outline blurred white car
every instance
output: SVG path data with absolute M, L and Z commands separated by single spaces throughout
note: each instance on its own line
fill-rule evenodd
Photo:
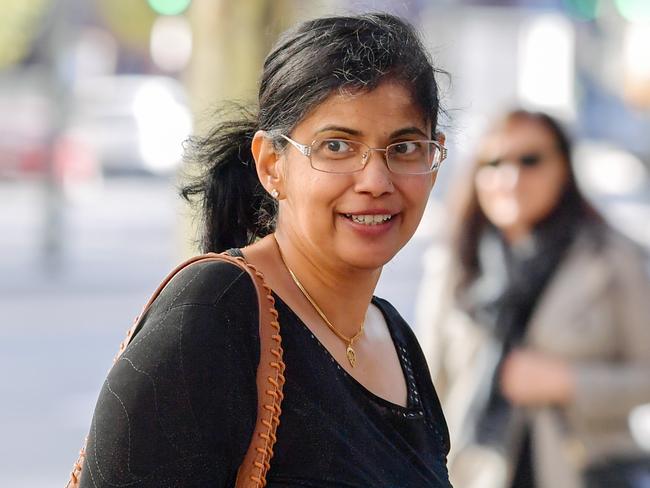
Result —
M 84 152 L 95 158 L 104 175 L 123 174 L 171 174 L 182 160 L 182 143 L 192 132 L 192 120 L 185 91 L 177 80 L 165 77 L 138 75 L 122 75 L 108 77 L 90 78 L 79 83 L 74 89 L 67 127 L 63 136 L 65 140 L 84 148 Z
M 171 175 L 182 160 L 182 143 L 192 132 L 192 121 L 185 90 L 177 80 L 167 77 L 143 75 L 120 75 L 89 78 L 76 82 L 63 107 L 59 107 L 43 77 L 33 72 L 0 73 L 0 178 L 20 179 L 45 176 L 51 166 L 53 175 L 67 185 L 113 175 Z M 64 126 L 57 131 L 56 113 L 66 113 Z

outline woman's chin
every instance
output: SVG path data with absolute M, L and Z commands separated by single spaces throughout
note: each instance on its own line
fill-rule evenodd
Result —
M 380 269 L 386 264 L 391 261 L 401 248 L 403 246 L 382 246 L 378 245 L 362 246 L 351 245 L 343 249 L 341 256 L 344 262 L 353 267 L 356 268 L 370 271 Z
M 338 247 L 341 255 L 345 261 L 353 266 L 364 269 L 375 269 L 380 268 L 390 261 L 409 240 L 404 236 L 403 222 L 399 214 L 389 221 L 378 225 L 365 225 L 347 221 L 338 230 L 342 239 Z

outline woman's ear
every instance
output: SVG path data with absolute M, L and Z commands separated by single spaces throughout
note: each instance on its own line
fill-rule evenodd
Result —
M 262 185 L 270 195 L 275 190 L 279 195 L 283 194 L 282 182 L 280 164 L 281 166 L 281 160 L 276 152 L 271 139 L 265 131 L 259 130 L 255 133 L 252 141 L 251 148 L 252 153 L 255 160 L 258 177 Z

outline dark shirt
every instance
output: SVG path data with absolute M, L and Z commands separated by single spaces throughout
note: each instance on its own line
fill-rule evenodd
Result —
M 233 487 L 237 471 L 251 439 L 257 408 L 255 372 L 259 358 L 257 299 L 253 283 L 245 272 L 226 262 L 197 263 L 180 272 L 164 290 L 144 318 L 141 328 L 110 372 L 102 388 L 91 426 L 81 487 Z M 422 353 L 410 328 L 388 302 L 374 297 L 373 301 L 386 318 L 408 384 L 408 407 L 398 406 L 373 394 L 347 373 L 285 303 L 275 296 L 283 340 L 286 382 L 277 442 L 268 477 L 268 488 L 293 487 L 449 487 L 446 458 L 449 448 L 446 424 Z

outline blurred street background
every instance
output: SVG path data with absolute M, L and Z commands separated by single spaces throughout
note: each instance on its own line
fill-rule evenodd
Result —
M 424 221 L 415 238 L 385 270 L 377 294 L 391 300 L 408 320 L 413 318 L 422 254 L 446 225 L 445 195 L 455 176 L 461 173 L 488 118 L 501 110 L 516 105 L 545 110 L 561 118 L 577 140 L 576 168 L 583 190 L 620 231 L 650 249 L 650 1 L 646 0 L 330 0 L 0 0 L 0 486 L 39 488 L 63 486 L 89 426 L 94 402 L 123 335 L 155 286 L 175 263 L 196 252 L 191 214 L 176 195 L 183 140 L 215 123 L 211 115 L 223 100 L 253 101 L 262 59 L 280 32 L 297 21 L 320 15 L 384 9 L 408 18 L 421 30 L 436 64 L 451 76 L 440 76 L 446 115 L 443 121 L 450 155 L 442 169 Z

